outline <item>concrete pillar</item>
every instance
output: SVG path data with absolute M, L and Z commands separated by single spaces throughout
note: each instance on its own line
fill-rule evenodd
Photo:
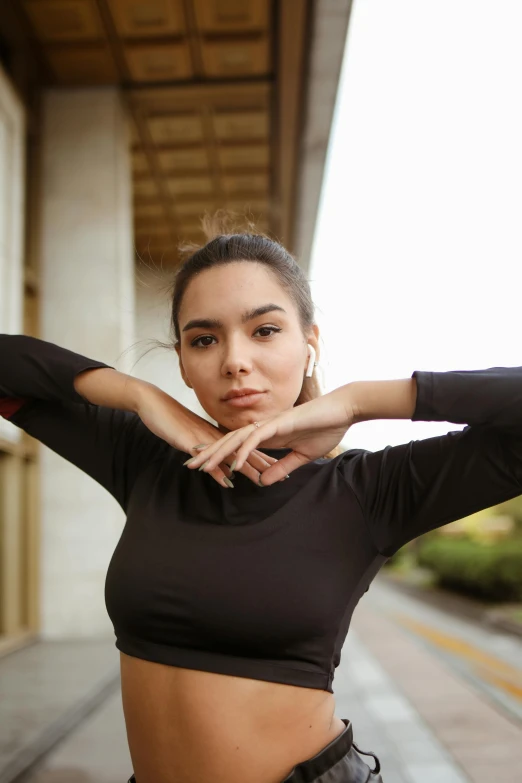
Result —
M 128 119 L 117 89 L 49 90 L 44 94 L 42 135 L 41 248 L 40 270 L 41 288 L 41 338 L 128 371 L 133 353 L 122 354 L 134 341 L 134 270 L 132 232 L 132 191 Z M 104 604 L 104 583 L 107 567 L 124 524 L 124 515 L 114 499 L 88 476 L 46 448 L 41 453 L 42 480 L 42 634 L 46 639 L 111 634 L 113 630 Z

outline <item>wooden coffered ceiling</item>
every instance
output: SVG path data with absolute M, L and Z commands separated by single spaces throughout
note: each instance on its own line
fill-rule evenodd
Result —
M 17 0 L 48 72 L 43 80 L 49 85 L 72 87 L 119 84 L 129 107 L 134 196 L 135 242 L 138 253 L 161 252 L 167 261 L 176 261 L 179 240 L 202 240 L 199 219 L 204 212 L 223 207 L 251 216 L 258 227 L 276 236 L 291 247 L 297 172 L 297 154 L 301 128 L 311 2 L 304 0 Z

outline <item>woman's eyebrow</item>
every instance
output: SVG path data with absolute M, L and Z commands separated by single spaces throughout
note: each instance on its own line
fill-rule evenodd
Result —
M 269 312 L 276 311 L 287 312 L 280 306 L 273 303 L 269 303 L 255 308 L 242 314 L 241 319 L 242 323 L 245 323 Z M 223 323 L 216 319 L 191 319 L 182 329 L 182 333 L 194 328 L 218 329 L 223 327 Z
M 273 303 L 269 303 L 253 309 L 249 311 L 244 312 L 241 318 L 243 324 L 256 318 L 265 314 L 272 311 L 280 311 L 286 314 L 286 311 L 280 306 Z

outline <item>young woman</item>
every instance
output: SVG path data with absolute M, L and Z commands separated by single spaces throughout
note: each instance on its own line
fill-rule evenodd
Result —
M 313 372 L 319 337 L 307 280 L 285 248 L 266 237 L 249 234 L 218 235 L 184 262 L 176 277 L 172 302 L 172 326 L 182 377 L 217 426 L 195 415 L 158 388 L 51 343 L 20 335 L 0 338 L 0 389 L 4 416 L 93 477 L 118 500 L 128 517 L 108 570 L 105 597 L 121 656 L 122 695 L 129 744 L 136 783 L 357 783 L 380 780 L 378 760 L 363 759 L 353 742 L 350 720 L 336 716 L 332 684 L 354 608 L 387 557 L 417 535 L 522 493 L 522 367 L 442 372 L 416 371 L 407 379 L 352 382 L 320 397 Z M 372 452 L 362 449 L 332 452 L 352 424 L 377 417 L 467 423 L 463 430 Z

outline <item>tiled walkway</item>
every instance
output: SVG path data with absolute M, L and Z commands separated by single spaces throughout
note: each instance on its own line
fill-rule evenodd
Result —
M 0 783 L 10 783 L 23 770 L 59 739 L 72 727 L 81 725 L 88 716 L 100 708 L 110 694 L 119 691 L 119 656 L 112 639 L 39 642 L 0 658 Z M 92 746 L 92 754 L 96 754 L 96 745 Z
M 121 700 L 121 694 L 118 690 L 97 711 L 93 713 L 47 756 L 44 761 L 31 773 L 23 777 L 19 783 L 126 783 L 133 772 L 127 742 Z
M 491 783 L 491 781 L 516 780 L 522 769 L 522 727 L 496 707 L 487 696 L 457 674 L 419 642 L 380 612 L 376 611 L 369 602 L 355 614 L 353 627 L 368 653 L 372 654 L 403 695 L 418 720 L 428 727 L 432 738 L 441 744 L 472 783 Z M 402 755 L 407 753 L 407 746 L 399 741 L 398 747 Z M 420 776 L 423 783 L 432 778 Z M 390 722 L 385 730 L 392 731 Z
M 351 632 L 343 650 L 343 661 L 337 672 L 334 684 L 337 701 L 337 714 L 341 717 L 349 717 L 354 727 L 354 739 L 361 749 L 374 751 L 381 762 L 384 783 L 465 783 L 470 780 L 455 763 L 448 752 L 381 665 L 356 634 Z

